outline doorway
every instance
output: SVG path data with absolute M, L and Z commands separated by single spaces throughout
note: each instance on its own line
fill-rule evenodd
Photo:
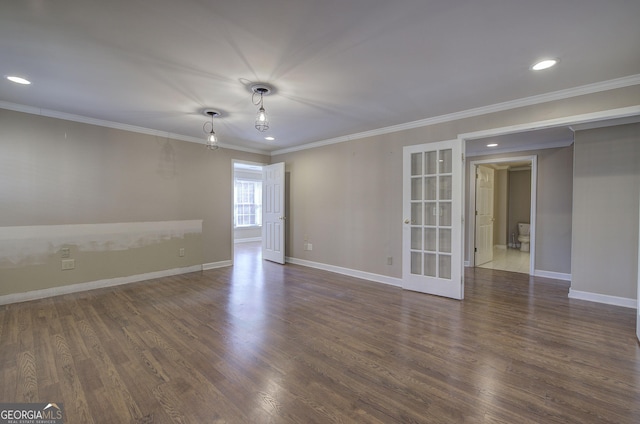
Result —
M 478 267 L 524 273 L 533 275 L 535 268 L 535 222 L 536 200 L 536 175 L 537 165 L 536 156 L 518 157 L 472 161 L 470 165 L 469 234 L 470 240 L 469 265 Z M 527 231 L 526 224 L 529 228 L 529 241 L 524 237 L 519 237 L 519 233 Z
M 235 255 L 236 245 L 247 244 L 260 244 L 262 239 L 262 183 L 263 177 L 262 172 L 264 164 L 237 160 L 233 160 L 232 165 L 232 191 L 233 195 L 232 206 L 232 257 L 235 263 Z

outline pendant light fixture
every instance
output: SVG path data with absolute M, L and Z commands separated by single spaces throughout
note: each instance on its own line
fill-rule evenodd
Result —
M 211 150 L 216 150 L 219 148 L 218 139 L 213 129 L 213 118 L 219 116 L 220 113 L 211 109 L 206 109 L 202 112 L 207 116 L 211 116 L 211 122 L 205 122 L 203 126 L 203 131 L 207 134 L 206 141 L 206 147 Z M 207 129 L 207 124 L 211 125 L 209 132 Z
M 253 104 L 259 107 L 257 114 L 255 123 L 255 127 L 258 131 L 263 132 L 267 131 L 269 128 L 269 122 L 267 114 L 264 108 L 263 101 L 263 96 L 268 95 L 272 92 L 272 88 L 265 84 L 256 84 L 251 87 L 252 93 L 252 100 Z

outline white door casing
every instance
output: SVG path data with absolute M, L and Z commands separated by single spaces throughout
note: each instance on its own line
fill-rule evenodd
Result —
M 637 304 L 636 315 L 637 319 L 636 328 L 636 333 L 638 341 L 639 343 L 640 341 L 640 231 L 639 229 L 638 241 L 639 245 L 638 264 L 638 288 L 636 298 L 637 296 Z M 639 220 L 640 222 L 640 218 L 639 216 Z
M 527 161 L 531 162 L 531 202 L 530 225 L 530 275 L 534 275 L 535 265 L 535 259 L 537 208 L 537 155 L 530 155 L 528 156 L 517 156 L 501 158 L 494 158 L 479 160 L 470 160 L 469 164 L 470 168 L 468 184 L 470 190 L 468 215 L 469 232 L 468 256 L 469 260 L 468 266 L 476 266 L 475 260 L 474 247 L 476 246 L 475 237 L 475 219 L 473 219 L 476 208 L 476 189 L 474 169 L 481 164 L 502 164 L 506 162 L 520 162 Z
M 475 216 L 476 222 L 475 253 L 475 265 L 478 266 L 493 260 L 494 209 L 494 169 L 484 166 L 476 166 L 476 207 Z
M 271 165 L 263 166 L 263 215 L 262 238 L 262 258 L 268 260 L 281 264 L 285 263 L 285 163 L 277 163 Z
M 463 272 L 463 216 L 462 212 L 463 196 L 462 176 L 463 172 L 462 139 L 403 147 L 403 249 L 403 289 L 411 290 L 458 299 L 462 299 L 464 295 Z

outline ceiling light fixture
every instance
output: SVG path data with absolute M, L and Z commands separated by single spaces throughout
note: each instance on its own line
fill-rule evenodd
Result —
M 545 59 L 534 64 L 531 68 L 531 69 L 536 71 L 541 70 L 547 69 L 552 67 L 558 63 L 558 59 Z
M 265 84 L 259 83 L 251 86 L 252 93 L 252 101 L 255 106 L 260 106 L 257 114 L 255 123 L 255 127 L 258 131 L 263 132 L 267 131 L 269 128 L 269 124 L 268 117 L 263 105 L 263 96 L 268 95 L 272 92 L 272 88 Z
M 209 122 L 205 122 L 203 126 L 203 131 L 207 134 L 206 143 L 206 147 L 211 150 L 216 150 L 219 148 L 218 139 L 213 129 L 213 118 L 221 115 L 220 113 L 214 110 L 210 109 L 206 109 L 203 111 L 204 115 L 211 117 L 211 127 L 209 131 L 206 128 Z
M 266 136 L 265 139 L 269 141 L 271 141 L 275 140 L 275 137 L 271 136 Z
M 496 147 L 499 145 L 496 143 L 491 143 L 486 145 L 488 146 L 486 147 Z
M 21 77 L 15 76 L 7 76 L 6 78 L 11 81 L 18 84 L 27 85 L 31 84 L 32 83 L 28 80 Z

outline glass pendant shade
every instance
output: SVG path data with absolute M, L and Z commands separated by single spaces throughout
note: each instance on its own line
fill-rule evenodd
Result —
M 269 128 L 269 123 L 267 115 L 265 110 L 262 106 L 258 112 L 255 123 L 255 127 L 258 131 L 263 132 L 267 131 Z
M 213 129 L 213 118 L 219 116 L 220 113 L 210 109 L 204 110 L 204 114 L 211 117 L 211 122 L 206 122 L 203 126 L 203 130 L 207 136 L 206 137 L 206 147 L 211 150 L 215 150 L 219 148 L 218 139 Z M 210 130 L 207 130 L 208 125 L 210 125 Z
M 206 145 L 208 149 L 213 150 L 215 150 L 219 148 L 217 137 L 214 132 L 215 131 L 211 130 L 207 137 L 207 141 Z
M 263 83 L 259 83 L 252 86 L 251 89 L 253 93 L 252 96 L 252 100 L 253 104 L 259 107 L 256 117 L 255 124 L 255 128 L 260 132 L 264 132 L 268 130 L 270 126 L 268 116 L 265 110 L 263 102 L 264 102 L 263 96 L 268 95 L 272 92 L 272 87 Z

